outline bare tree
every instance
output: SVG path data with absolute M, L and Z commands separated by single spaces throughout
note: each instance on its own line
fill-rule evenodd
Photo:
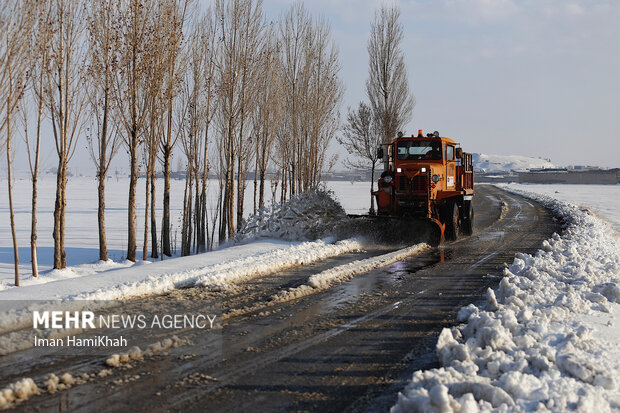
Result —
M 0 86 L 1 90 L 0 95 L 3 99 L 3 116 L 0 130 L 6 130 L 4 148 L 7 158 L 7 177 L 10 218 L 14 255 L 14 281 L 16 286 L 20 285 L 19 272 L 19 258 L 13 205 L 12 182 L 12 165 L 11 160 L 13 153 L 11 144 L 13 131 L 12 127 L 14 122 L 13 115 L 24 93 L 27 83 L 27 72 L 26 57 L 28 42 L 23 39 L 29 39 L 32 22 L 32 2 L 12 1 L 3 2 L 0 8 Z
M 202 173 L 201 178 L 200 207 L 197 211 L 198 217 L 198 252 L 204 252 L 210 244 L 208 225 L 207 206 L 207 181 L 210 168 L 208 162 L 209 134 L 214 114 L 214 105 L 216 100 L 215 63 L 219 45 L 216 34 L 216 24 L 212 10 L 208 8 L 203 17 L 198 24 L 199 28 L 195 35 L 200 37 L 201 52 L 203 55 L 203 71 L 202 75 L 203 83 L 203 102 L 202 100 L 203 112 L 204 132 L 202 145 L 203 149 L 200 161 Z M 216 212 L 214 216 L 219 216 Z
M 338 75 L 340 66 L 337 48 L 330 39 L 331 35 L 329 25 L 323 20 L 314 21 L 300 2 L 291 7 L 280 23 L 280 36 L 282 47 L 283 73 L 286 93 L 285 128 L 290 137 L 283 136 L 279 143 L 281 156 L 286 156 L 280 163 L 286 167 L 282 171 L 282 193 L 284 198 L 287 189 L 292 195 L 313 187 L 319 182 L 322 170 L 333 161 L 325 158 L 326 148 L 339 127 L 339 118 L 338 111 L 344 89 Z
M 115 0 L 101 0 L 91 4 L 88 10 L 87 24 L 89 36 L 89 98 L 92 116 L 96 125 L 96 131 L 92 131 L 88 136 L 88 141 L 91 157 L 96 167 L 98 183 L 98 222 L 99 244 L 99 259 L 103 261 L 108 260 L 105 224 L 105 184 L 111 161 L 122 143 L 117 127 L 111 115 L 112 109 L 112 83 L 117 66 L 116 59 L 113 49 L 118 41 L 114 28 L 117 23 L 118 17 Z
M 173 152 L 179 137 L 179 128 L 174 130 L 173 120 L 175 99 L 179 91 L 183 68 L 182 53 L 183 29 L 190 0 L 165 0 L 159 5 L 160 11 L 157 18 L 164 19 L 164 32 L 167 39 L 166 47 L 160 50 L 165 61 L 166 70 L 164 84 L 164 91 L 166 114 L 166 132 L 160 144 L 161 154 L 163 162 L 164 184 L 162 230 L 162 253 L 168 256 L 172 255 L 170 248 L 170 184 L 171 164 Z
M 206 207 L 206 190 L 208 174 L 208 143 L 210 123 L 213 117 L 214 83 L 213 75 L 216 43 L 214 30 L 215 26 L 209 9 L 206 14 L 199 20 L 193 20 L 187 48 L 188 58 L 187 69 L 180 96 L 180 106 L 186 109 L 180 112 L 181 136 L 182 147 L 186 158 L 186 183 L 183 208 L 182 225 L 182 255 L 190 255 L 193 246 L 195 252 L 204 251 L 206 247 L 208 229 Z
M 35 3 L 33 34 L 31 38 L 29 47 L 31 51 L 29 55 L 28 64 L 32 82 L 32 98 L 36 107 L 36 132 L 34 138 L 30 137 L 28 126 L 29 121 L 28 104 L 22 101 L 22 108 L 26 147 L 32 188 L 31 219 L 31 265 L 33 277 L 38 277 L 37 238 L 37 203 L 41 132 L 43 119 L 44 99 L 44 89 L 49 58 L 49 50 L 52 33 L 51 29 L 52 7 L 52 0 L 46 0 Z
M 251 91 L 253 84 L 255 69 L 251 66 L 255 61 L 258 42 L 263 25 L 262 8 L 262 0 L 216 0 L 215 11 L 218 23 L 218 35 L 221 40 L 216 67 L 219 90 L 219 108 L 217 119 L 221 142 L 219 147 L 223 150 L 222 165 L 224 180 L 219 236 L 220 241 L 233 236 L 235 232 L 234 210 L 235 202 L 235 193 L 237 194 L 237 219 L 238 223 L 244 207 L 238 203 L 242 201 L 246 171 L 244 163 L 249 152 L 245 143 L 249 134 L 244 128 L 251 111 L 252 99 L 253 95 Z M 238 190 L 235 191 L 235 165 L 237 165 L 237 174 Z
M 192 33 L 188 50 L 189 58 L 189 67 L 186 73 L 186 78 L 181 91 L 179 106 L 185 110 L 179 112 L 180 117 L 179 121 L 181 134 L 181 140 L 183 151 L 186 157 L 185 182 L 185 189 L 184 193 L 181 235 L 181 256 L 190 255 L 193 229 L 192 222 L 196 222 L 193 212 L 194 186 L 196 190 L 196 207 L 198 207 L 198 198 L 199 194 L 198 179 L 200 168 L 200 156 L 202 152 L 201 128 L 203 127 L 201 98 L 203 90 L 202 85 L 202 67 L 204 63 L 202 50 L 196 33 Z
M 276 34 L 271 28 L 266 33 L 260 54 L 259 73 L 256 84 L 260 92 L 256 95 L 257 102 L 252 121 L 255 140 L 255 158 L 254 191 L 254 215 L 260 209 L 264 207 L 265 180 L 267 170 L 277 133 L 282 127 L 284 108 L 283 102 L 284 98 L 283 88 L 282 67 Z
M 335 156 L 330 159 L 326 159 L 327 149 L 331 140 L 337 132 L 340 124 L 339 109 L 344 91 L 344 87 L 339 77 L 339 72 L 341 67 L 337 48 L 331 39 L 331 29 L 325 20 L 321 19 L 313 25 L 314 39 L 308 58 L 312 67 L 308 93 L 307 112 L 308 119 L 303 122 L 304 128 L 304 140 L 307 156 L 302 159 L 302 163 L 299 185 L 304 191 L 317 186 L 321 179 L 321 172 L 332 168 L 337 158 Z
M 237 200 L 236 223 L 237 228 L 241 226 L 243 220 L 244 202 L 249 164 L 255 156 L 254 147 L 251 142 L 255 140 L 249 119 L 256 106 L 257 95 L 265 92 L 258 89 L 257 79 L 261 76 L 260 65 L 261 55 L 260 55 L 263 39 L 264 23 L 262 13 L 262 2 L 258 1 L 253 9 L 251 4 L 241 16 L 242 20 L 241 24 L 242 30 L 239 39 L 239 46 L 241 50 L 240 63 L 241 67 L 240 80 L 240 99 L 239 128 L 236 147 L 237 151 Z
M 161 99 L 160 78 L 149 76 L 153 80 L 151 87 L 148 91 L 148 123 L 146 127 L 143 147 L 145 168 L 145 204 L 144 227 L 142 259 L 146 261 L 148 253 L 149 229 L 151 238 L 151 258 L 159 258 L 156 213 L 156 163 L 163 130 L 163 107 Z M 156 63 L 149 68 L 154 69 L 158 67 Z
M 194 185 L 195 170 L 195 166 L 197 155 L 196 134 L 191 131 L 187 131 L 187 133 L 182 133 L 182 137 L 181 141 L 187 161 L 186 165 L 185 188 L 183 198 L 183 208 L 181 232 L 181 255 L 184 256 L 190 255 L 191 249 L 192 225 L 192 205 Z M 194 123 L 192 120 L 190 123 Z
M 160 52 L 165 49 L 168 40 L 167 25 L 167 18 L 160 16 L 167 9 L 163 8 L 158 11 L 153 23 L 152 34 L 148 45 L 152 52 L 147 55 L 145 64 L 145 74 L 148 86 L 145 91 L 145 95 L 148 113 L 144 139 L 144 161 L 146 168 L 145 193 L 145 203 L 143 255 L 143 260 L 148 259 L 149 222 L 151 237 L 151 258 L 159 258 L 156 213 L 156 163 L 164 129 L 164 113 L 165 109 L 164 80 L 167 68 L 165 54 Z
M 47 73 L 46 97 L 50 112 L 58 159 L 56 196 L 54 214 L 54 268 L 59 269 L 66 267 L 66 255 L 64 246 L 67 172 L 68 163 L 74 154 L 82 125 L 81 116 L 83 112 L 86 96 L 84 84 L 85 80 L 85 55 L 82 42 L 85 12 L 84 2 L 69 0 L 54 0 L 52 27 L 53 34 L 51 41 L 49 69 Z
M 409 89 L 403 53 L 400 47 L 403 36 L 403 28 L 399 21 L 400 12 L 396 6 L 382 5 L 380 9 L 375 13 L 367 48 L 369 55 L 369 77 L 366 82 L 367 93 L 374 116 L 377 120 L 383 137 L 383 143 L 390 143 L 396 135 L 397 131 L 403 127 L 411 118 L 415 104 L 415 100 Z
M 285 198 L 290 186 L 290 194 L 294 195 L 296 191 L 296 184 L 298 171 L 296 167 L 303 156 L 301 152 L 302 138 L 303 134 L 301 120 L 303 110 L 302 103 L 311 69 L 306 58 L 311 39 L 312 19 L 302 3 L 295 3 L 281 19 L 279 25 L 284 81 L 286 94 L 285 107 L 285 128 L 287 132 L 279 135 L 278 141 L 280 161 L 282 183 L 281 187 L 282 193 L 281 202 Z
M 199 166 L 199 153 L 201 153 L 200 138 L 195 127 L 197 123 L 196 114 L 190 103 L 189 112 L 189 119 L 186 126 L 188 128 L 181 134 L 183 150 L 186 157 L 185 188 L 183 200 L 183 208 L 181 232 L 181 255 L 184 256 L 190 255 L 192 243 L 192 234 L 195 234 L 195 226 L 197 222 L 196 208 L 199 206 L 199 190 L 198 186 Z M 193 206 L 194 194 L 194 187 L 196 192 L 196 202 Z M 191 95 L 189 99 L 194 99 Z
M 344 136 L 337 137 L 337 141 L 344 146 L 348 153 L 356 158 L 345 160 L 345 165 L 354 168 L 371 168 L 371 182 L 370 195 L 371 201 L 370 214 L 375 214 L 374 199 L 372 194 L 374 190 L 375 171 L 376 167 L 381 160 L 377 155 L 376 149 L 381 145 L 383 138 L 376 120 L 373 115 L 372 109 L 364 102 L 360 102 L 358 108 L 354 110 L 349 109 L 346 122 L 343 129 Z
M 149 47 L 153 24 L 154 0 L 122 0 L 119 10 L 119 39 L 116 46 L 117 60 L 119 67 L 114 80 L 114 96 L 120 123 L 124 128 L 123 140 L 130 156 L 130 180 L 128 202 L 128 236 L 127 259 L 136 262 L 136 188 L 139 171 L 138 164 L 140 142 L 143 137 L 148 105 L 147 93 L 148 85 L 146 73 L 146 64 L 149 60 L 149 53 L 159 53 Z

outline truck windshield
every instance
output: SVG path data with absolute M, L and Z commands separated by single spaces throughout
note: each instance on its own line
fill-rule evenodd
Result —
M 437 141 L 402 141 L 397 144 L 397 160 L 441 160 L 442 158 L 441 143 Z

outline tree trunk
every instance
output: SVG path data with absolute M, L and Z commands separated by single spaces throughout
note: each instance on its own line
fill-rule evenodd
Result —
M 258 181 L 257 183 L 258 167 L 258 152 L 256 158 L 254 171 L 253 190 L 253 214 L 256 215 L 257 211 L 257 193 L 258 187 L 257 189 Z
M 131 133 L 130 161 L 131 163 L 130 182 L 128 204 L 128 242 L 127 259 L 136 263 L 136 189 L 138 177 L 138 143 L 137 132 L 134 128 Z
M 32 274 L 34 278 L 38 277 L 37 241 L 37 206 L 38 184 L 39 163 L 40 157 L 41 125 L 42 121 L 43 102 L 42 98 L 43 90 L 43 81 L 40 79 L 39 88 L 39 96 L 37 124 L 37 133 L 35 153 L 35 161 L 32 173 L 32 200 L 31 223 L 31 252 Z
M 291 162 L 290 181 L 290 196 L 294 196 L 296 192 L 295 193 L 296 188 L 295 187 L 297 180 L 296 176 L 295 161 Z M 295 159 L 295 158 L 296 157 L 292 158 Z
M 203 162 L 203 167 L 200 196 L 200 230 L 198 238 L 198 252 L 205 252 L 208 241 L 208 223 L 206 198 L 207 194 L 208 166 L 208 137 L 209 126 L 208 121 L 205 130 Z
M 202 240 L 199 240 L 199 245 L 200 243 L 201 248 L 199 248 L 199 252 L 206 252 L 209 245 L 210 245 L 209 228 L 209 223 L 208 221 L 209 217 L 207 209 L 206 200 L 206 191 L 201 193 L 201 204 L 203 219 L 203 224 L 202 222 L 203 230 L 203 236 Z
M 37 242 L 37 195 L 38 173 L 39 144 L 37 144 L 35 165 L 34 172 L 32 178 L 32 200 L 31 223 L 31 250 L 32 272 L 32 276 L 36 278 L 38 277 Z
M 170 231 L 170 181 L 171 167 L 170 163 L 171 159 L 171 151 L 167 144 L 164 148 L 164 183 L 163 206 L 162 233 L 162 253 L 169 257 L 173 254 L 171 252 Z
M 107 261 L 108 259 L 106 236 L 105 225 L 105 175 L 100 173 L 98 179 L 98 215 L 99 249 L 99 259 L 102 261 Z
M 183 208 L 182 230 L 181 237 L 181 256 L 189 256 L 191 252 L 192 228 L 192 205 L 193 199 L 192 195 L 193 191 L 193 174 L 188 166 L 186 173 Z
M 188 170 L 187 173 L 189 177 L 189 186 L 187 192 L 187 216 L 186 229 L 185 252 L 185 256 L 191 255 L 192 228 L 192 206 L 193 198 L 192 200 L 193 186 L 193 176 L 190 170 Z
M 200 197 L 200 213 L 199 217 L 200 223 L 200 230 L 198 238 L 198 252 L 200 253 L 206 251 L 207 240 L 208 234 L 208 227 L 206 205 L 206 183 L 204 179 L 201 186 Z
M 152 250 L 151 255 L 152 258 L 158 258 L 158 245 L 157 240 L 156 217 L 156 211 L 155 207 L 156 195 L 156 174 L 153 167 L 153 169 L 151 172 L 151 176 L 150 180 L 151 188 L 150 192 L 151 198 L 151 209 L 150 213 L 151 225 L 151 240 L 152 244 L 151 249 Z
M 234 190 L 235 177 L 234 168 L 235 161 L 234 152 L 234 134 L 232 130 L 232 120 L 230 120 L 229 125 L 226 159 L 225 185 L 224 192 L 221 221 L 220 236 L 219 242 L 221 243 L 229 237 L 234 236 Z
M 282 177 L 281 192 L 280 203 L 282 203 L 286 200 L 287 194 L 288 170 L 287 172 L 287 166 L 283 166 L 282 169 Z
M 261 168 L 260 173 L 260 182 L 259 195 L 259 199 L 258 208 L 260 209 L 264 208 L 264 193 L 265 187 L 264 189 L 265 174 L 265 170 Z
M 67 167 L 64 154 L 59 157 L 59 161 L 57 173 L 57 186 L 55 202 L 53 238 L 54 240 L 54 269 L 62 269 L 66 267 L 66 255 L 64 247 L 64 228 L 65 224 L 64 219 L 64 215 L 66 203 L 65 195 L 66 189 L 66 167 Z
M 370 191 L 371 205 L 369 213 L 372 215 L 375 215 L 375 209 L 373 192 L 374 188 L 374 183 L 375 171 L 376 165 L 375 167 L 375 162 L 372 163 L 371 174 L 371 185 Z
M 8 181 L 8 192 L 9 202 L 10 218 L 14 255 L 14 278 L 15 286 L 20 286 L 19 269 L 19 255 L 15 224 L 12 193 L 12 181 L 11 158 L 11 141 L 10 118 L 10 104 L 12 99 L 10 97 L 7 101 L 7 111 L 6 124 L 7 132 L 6 145 Z
M 239 228 L 241 227 L 243 219 L 244 200 L 245 186 L 245 172 L 241 153 L 238 157 L 237 174 L 237 199 L 236 222 L 236 227 Z M 241 148 L 238 149 L 241 150 Z
M 264 144 L 261 149 L 262 154 L 261 155 L 261 162 L 258 164 L 259 168 L 260 182 L 259 191 L 259 195 L 258 208 L 260 209 L 264 208 L 264 200 L 265 182 L 266 171 L 268 163 L 268 158 L 267 160 L 268 155 L 267 150 Z
M 224 183 L 220 185 L 220 200 L 221 200 L 219 209 L 220 213 L 220 225 L 218 237 L 219 238 L 218 242 L 221 244 L 226 238 L 226 233 L 228 212 L 227 210 L 228 202 L 229 180 L 228 176 L 229 172 L 227 167 L 224 178 Z M 223 190 L 223 195 L 221 194 Z
M 215 238 L 216 224 L 219 218 L 221 219 L 220 215 L 222 202 L 222 184 L 220 181 L 220 186 L 218 194 L 218 199 L 214 215 L 213 214 L 212 221 L 211 232 L 210 241 L 208 238 L 208 250 L 212 250 Z
M 234 210 L 235 178 L 234 167 L 235 163 L 235 159 L 234 155 L 235 153 L 234 136 L 231 132 L 230 154 L 229 165 L 230 172 L 229 175 L 228 190 L 229 188 L 227 211 L 227 237 L 233 237 L 235 232 L 234 221 Z
M 109 90 L 108 86 L 109 82 L 107 73 L 106 72 L 104 92 L 104 104 L 101 135 L 99 138 L 100 142 L 100 146 L 98 172 L 98 221 L 99 243 L 99 258 L 102 262 L 108 260 L 107 244 L 105 230 L 105 181 L 107 173 L 107 146 L 107 129 L 109 104 L 108 100 Z
M 194 237 L 193 241 L 194 249 L 194 254 L 198 253 L 199 247 L 199 240 L 201 228 L 201 218 L 200 220 L 201 212 L 200 206 L 201 208 L 199 185 L 199 171 L 196 167 L 194 178 L 195 188 L 194 203 L 194 212 L 193 216 L 194 220 Z
M 182 229 L 181 234 L 181 256 L 190 255 L 185 251 L 187 250 L 186 243 L 188 222 L 188 193 L 189 179 L 189 174 L 186 174 L 183 202 Z
M 66 252 L 65 248 L 66 220 L 66 203 L 67 181 L 67 166 L 68 160 L 66 160 L 63 165 L 62 178 L 61 210 L 60 213 L 60 232 L 61 248 L 62 268 L 66 268 Z
M 149 232 L 150 210 L 150 184 L 151 174 L 150 176 L 151 163 L 150 154 L 147 163 L 147 167 L 145 187 L 145 200 L 144 223 L 143 248 L 142 255 L 142 260 L 146 260 L 148 256 L 148 240 Z

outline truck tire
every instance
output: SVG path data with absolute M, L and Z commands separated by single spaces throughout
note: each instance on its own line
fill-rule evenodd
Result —
M 464 201 L 463 208 L 463 216 L 461 222 L 461 230 L 463 234 L 468 236 L 473 234 L 474 220 L 474 212 L 473 205 L 472 201 Z
M 459 210 L 458 206 L 456 202 L 451 202 L 446 205 L 446 218 L 445 239 L 449 241 L 454 241 L 458 238 L 459 226 Z

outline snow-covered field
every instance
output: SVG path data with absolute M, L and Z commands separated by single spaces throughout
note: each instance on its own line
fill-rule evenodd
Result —
M 437 344 L 437 352 L 442 368 L 414 373 L 411 382 L 399 395 L 393 412 L 564 411 L 595 412 L 620 411 L 620 250 L 618 236 L 611 227 L 620 225 L 620 214 L 617 206 L 620 202 L 618 187 L 518 185 L 509 185 L 506 189 L 525 194 L 550 208 L 566 222 L 563 233 L 545 242 L 536 255 L 518 255 L 511 266 L 505 270 L 498 290 L 487 292 L 487 303 L 479 308 L 472 304 L 459 311 L 460 326 L 442 331 Z M 604 221 L 596 215 L 607 217 L 610 223 Z
M 61 271 L 50 271 L 53 265 L 53 216 L 55 197 L 55 175 L 43 175 L 39 181 L 38 208 L 37 218 L 38 222 L 38 260 L 41 273 L 38 281 L 31 278 L 30 250 L 31 188 L 29 179 L 16 179 L 14 185 L 14 203 L 22 285 L 27 285 L 91 274 L 107 270 L 125 267 L 133 265 L 123 260 L 127 245 L 127 212 L 128 179 L 108 178 L 106 190 L 106 232 L 110 259 L 116 262 L 98 263 L 97 196 L 97 180 L 92 177 L 70 177 L 68 183 L 65 241 L 68 269 Z M 1 196 L 0 202 L 0 290 L 6 288 L 13 283 L 13 256 L 7 197 Z M 138 249 L 140 258 L 144 223 L 144 180 L 138 181 L 137 207 L 138 215 L 137 222 Z M 183 183 L 179 181 L 172 181 L 172 186 L 171 211 L 174 228 L 178 227 L 178 220 L 182 207 L 182 199 Z M 160 180 L 157 188 L 159 215 L 161 217 L 161 199 L 164 183 Z M 7 181 L 4 177 L 0 182 L 0 191 L 6 193 Z
M 367 214 L 370 208 L 370 182 L 354 182 L 352 183 L 344 181 L 330 181 L 326 183 L 327 189 L 333 191 L 335 197 L 341 204 L 347 213 L 352 214 Z M 377 190 L 377 184 L 375 181 L 374 185 L 374 189 Z
M 563 185 L 559 184 L 555 185 L 543 184 L 520 184 L 512 183 L 500 187 L 511 189 L 515 189 L 532 192 L 543 195 L 547 195 L 559 200 L 588 208 L 596 215 L 612 225 L 617 232 L 620 233 L 620 185 Z

